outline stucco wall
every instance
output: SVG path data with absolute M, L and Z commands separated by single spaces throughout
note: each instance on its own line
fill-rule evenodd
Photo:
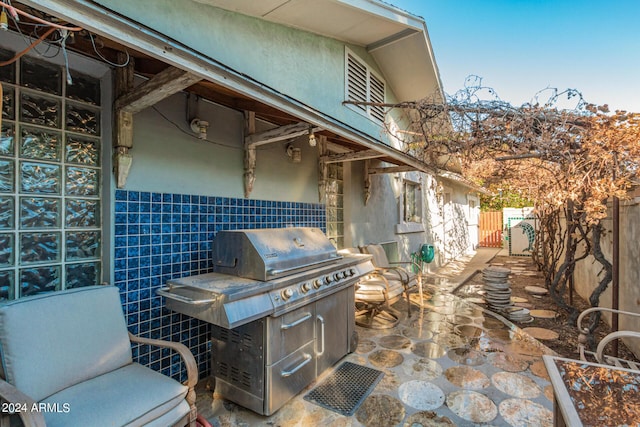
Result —
M 620 255 L 619 306 L 621 310 L 640 313 L 640 245 L 637 237 L 640 233 L 640 199 L 636 198 L 633 202 L 621 203 L 620 212 L 620 246 L 619 251 Z M 601 266 L 591 256 L 584 261 L 578 264 L 575 271 L 575 290 L 587 300 L 601 278 Z M 602 240 L 602 249 L 608 260 L 612 260 L 612 250 L 613 246 L 611 214 L 604 224 L 607 231 Z M 619 330 L 625 330 L 640 331 L 640 318 L 630 319 L 624 315 L 619 317 Z M 611 307 L 611 284 L 608 288 L 600 297 L 600 306 Z M 627 340 L 625 341 L 636 355 L 640 355 L 640 340 Z M 610 316 L 606 316 L 608 322 L 610 323 Z
M 189 128 L 186 113 L 187 94 L 181 93 L 164 100 L 153 107 L 144 110 L 134 116 L 134 147 L 132 151 L 134 161 L 125 189 L 139 191 L 149 191 L 196 194 L 211 196 L 244 197 L 243 168 L 243 137 L 244 119 L 242 113 L 202 100 L 198 102 L 198 116 L 210 123 L 206 141 L 200 140 Z M 255 186 L 249 198 L 264 200 L 293 201 L 318 203 L 317 174 L 317 153 L 302 138 L 292 143 L 302 150 L 302 162 L 293 164 L 286 154 L 286 143 L 282 142 L 265 145 L 258 148 Z
M 101 4 L 149 27 L 225 65 L 255 81 L 259 82 L 376 138 L 385 138 L 377 124 L 342 103 L 345 98 L 345 79 L 344 68 L 345 46 L 343 42 L 191 1 L 151 0 L 100 0 Z M 381 74 L 370 55 L 362 47 L 350 46 L 353 51 Z
M 433 177 L 422 173 L 404 173 L 375 175 L 371 176 L 371 196 L 366 206 L 364 202 L 364 169 L 363 162 L 351 162 L 351 181 L 348 186 L 350 212 L 349 219 L 349 229 L 344 232 L 351 233 L 352 245 L 357 246 L 371 243 L 397 241 L 399 260 L 410 260 L 410 254 L 417 251 L 423 243 L 435 245 L 435 258 L 431 266 L 439 266 L 463 254 L 472 248 L 473 244 L 468 230 L 467 203 L 468 188 L 446 182 L 451 195 L 451 200 L 446 210 L 443 203 L 442 184 Z M 405 178 L 415 182 L 421 182 L 423 206 L 421 231 L 399 233 L 396 227 L 401 218 L 399 205 L 403 190 L 402 183 Z

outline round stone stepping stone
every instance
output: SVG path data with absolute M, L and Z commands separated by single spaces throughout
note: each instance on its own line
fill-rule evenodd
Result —
M 373 340 L 365 339 L 360 339 L 358 343 L 357 350 L 356 348 L 356 353 L 362 354 L 371 352 L 372 350 L 376 348 L 376 344 Z
M 432 299 L 433 301 L 437 301 L 450 302 L 455 300 L 456 298 L 455 296 L 447 293 L 439 293 L 435 295 L 434 295 Z
M 447 306 L 442 306 L 434 307 L 434 311 L 439 314 L 448 315 L 454 314 L 456 312 L 455 308 L 449 305 L 445 305 Z
M 461 337 L 461 336 L 454 333 L 447 333 L 443 334 L 439 334 L 432 339 L 435 343 L 448 348 L 465 346 L 466 342 L 465 338 Z
M 484 359 L 483 354 L 479 351 L 465 347 L 457 347 L 451 349 L 447 352 L 447 356 L 452 360 L 458 363 L 463 365 L 476 366 L 480 365 L 484 363 Z
M 526 298 L 514 296 L 512 297 L 511 298 L 511 302 L 516 303 L 525 303 L 529 301 Z
M 527 286 L 524 288 L 526 292 L 530 293 L 533 295 L 544 295 L 548 294 L 548 290 L 542 287 L 536 286 Z
M 541 340 L 553 340 L 558 339 L 559 335 L 557 332 L 545 328 L 535 327 L 527 327 L 522 330 L 535 338 Z M 535 311 L 537 310 L 532 310 Z M 538 317 L 540 316 L 535 316 Z
M 515 302 L 514 305 L 515 306 L 529 309 L 533 309 L 534 307 L 534 305 L 530 303 L 526 302 Z
M 444 321 L 446 318 L 445 314 L 443 314 L 435 312 L 430 312 L 424 316 L 423 319 L 427 321 L 432 321 L 436 322 L 440 321 Z
M 447 322 L 444 321 L 440 322 L 424 322 L 424 328 L 431 331 L 434 334 L 451 333 L 454 329 L 454 325 Z
M 385 336 L 379 339 L 378 343 L 381 346 L 388 349 L 394 349 L 399 350 L 407 348 L 411 346 L 411 340 L 404 336 L 398 335 L 388 335 L 390 336 Z
M 415 355 L 422 357 L 426 357 L 431 359 L 435 359 L 445 356 L 446 351 L 443 347 L 435 343 L 431 342 L 420 342 L 413 345 L 411 352 L 412 351 Z
M 460 325 L 469 324 L 473 323 L 473 318 L 465 315 L 454 315 L 456 316 L 452 316 L 451 321 L 456 325 Z
M 494 317 L 490 316 L 486 316 L 482 322 L 481 321 L 482 326 L 488 329 L 501 329 L 509 327 L 502 321 Z
M 395 351 L 389 350 L 379 350 L 370 354 L 368 358 L 371 364 L 377 367 L 384 367 L 389 368 L 394 367 L 400 365 L 404 361 L 404 357 L 399 353 Z
M 511 268 L 507 268 L 499 266 L 490 266 L 483 269 L 482 272 L 484 275 L 493 276 L 503 277 L 511 273 Z
M 492 376 L 492 382 L 497 389 L 509 395 L 520 398 L 534 398 L 541 394 L 541 388 L 530 378 L 517 373 L 503 372 L 498 372 Z
M 485 330 L 480 327 L 470 324 L 462 324 L 464 325 L 459 325 L 454 328 L 454 332 L 462 336 L 469 338 L 477 338 L 485 334 Z
M 525 370 L 529 365 L 528 361 L 521 357 L 517 355 L 501 352 L 491 354 L 488 358 L 490 363 L 497 368 L 507 372 L 521 372 Z
M 544 366 L 544 361 L 540 360 L 531 365 L 530 368 L 531 372 L 535 375 L 541 378 L 545 379 L 549 381 L 550 379 L 545 364 Z
M 488 387 L 490 384 L 490 380 L 483 372 L 468 366 L 455 366 L 445 370 L 445 376 L 449 382 L 463 389 L 478 390 Z
M 445 400 L 444 392 L 438 386 L 426 381 L 409 381 L 401 385 L 398 390 L 398 394 L 402 402 L 411 407 L 420 410 L 431 410 L 442 406 Z
M 548 385 L 544 387 L 543 393 L 544 395 L 548 400 L 553 402 L 554 400 L 554 396 L 553 387 L 552 385 Z
M 409 338 L 420 340 L 427 340 L 433 338 L 433 332 L 425 327 L 419 326 L 414 327 L 410 327 L 406 328 L 402 331 L 403 335 Z
M 492 400 L 482 394 L 474 391 L 463 390 L 450 393 L 446 399 L 446 403 L 450 410 L 460 417 L 468 421 L 476 423 L 486 423 L 491 421 L 498 415 L 498 409 Z
M 421 411 L 411 415 L 407 418 L 405 422 L 404 427 L 454 427 L 457 425 L 447 417 L 443 416 L 438 416 L 435 412 L 431 411 Z
M 553 412 L 541 405 L 526 399 L 512 399 L 504 399 L 499 405 L 499 410 L 500 414 L 509 425 L 514 426 L 549 426 L 553 425 Z M 535 419 L 535 423 L 531 422 Z
M 556 317 L 557 317 L 557 312 L 550 310 L 531 310 L 530 312 L 531 316 L 539 318 L 552 319 Z
M 398 376 L 394 371 L 390 370 L 386 370 L 380 382 L 376 385 L 375 390 L 380 393 L 391 392 L 396 392 L 402 381 L 398 377 Z
M 421 358 L 412 364 L 404 364 L 403 367 L 404 372 L 409 376 L 416 379 L 425 380 L 432 380 L 437 378 L 441 376 L 443 372 L 443 369 L 439 363 L 433 360 L 425 358 Z
M 404 405 L 399 400 L 387 395 L 370 395 L 362 404 L 355 414 L 357 420 L 364 425 L 371 427 L 386 427 L 392 425 L 396 425 L 401 422 L 405 415 Z

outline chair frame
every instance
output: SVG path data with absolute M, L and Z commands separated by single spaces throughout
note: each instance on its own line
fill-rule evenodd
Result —
M 640 371 L 640 363 L 604 354 L 605 347 L 610 342 L 618 339 L 627 338 L 633 338 L 640 339 L 640 332 L 626 330 L 611 332 L 601 339 L 598 344 L 595 352 L 586 349 L 586 345 L 590 340 L 591 334 L 588 328 L 582 326 L 582 322 L 585 317 L 591 313 L 600 311 L 621 314 L 640 318 L 640 313 L 631 312 L 602 307 L 593 307 L 583 311 L 577 319 L 577 327 L 579 331 L 578 343 L 578 350 L 581 360 L 585 361 L 589 361 L 589 357 L 593 358 L 599 363 Z
M 380 272 L 374 271 L 368 274 L 372 278 L 379 279 L 384 283 L 385 287 L 383 291 L 384 300 L 378 303 L 360 300 L 356 297 L 356 324 L 362 327 L 373 329 L 389 329 L 394 327 L 400 322 L 400 312 L 392 307 L 390 306 L 398 301 L 402 294 L 399 294 L 391 300 L 389 297 L 389 293 L 390 285 L 388 279 L 383 276 Z M 374 325 L 374 319 L 381 314 L 386 314 L 391 318 L 390 322 L 387 318 L 388 323 L 378 326 Z M 357 317 L 364 315 L 368 318 L 368 322 L 358 322 Z M 358 303 L 362 304 L 365 306 L 360 309 L 357 308 Z
M 423 297 L 422 274 L 422 269 L 420 265 L 414 261 L 405 261 L 393 262 L 389 261 L 385 252 L 386 261 L 389 267 L 381 267 L 374 265 L 377 269 L 374 271 L 384 274 L 385 272 L 389 272 L 397 274 L 398 280 L 402 283 L 407 304 L 408 317 L 411 317 L 411 301 L 408 293 L 415 287 L 417 286 L 420 300 L 422 306 Z M 399 266 L 394 266 L 394 264 L 403 265 L 411 265 L 416 267 L 419 272 L 415 273 L 416 286 L 411 286 L 412 279 L 406 268 Z M 359 248 L 362 253 L 369 253 L 366 247 L 374 245 L 379 246 L 384 250 L 379 243 L 370 243 Z

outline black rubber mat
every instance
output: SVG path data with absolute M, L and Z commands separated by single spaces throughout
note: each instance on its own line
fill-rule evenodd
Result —
M 345 362 L 321 383 L 304 396 L 304 399 L 325 408 L 346 416 L 352 416 L 369 394 L 383 377 L 384 373 L 375 369 L 366 367 L 349 362 Z

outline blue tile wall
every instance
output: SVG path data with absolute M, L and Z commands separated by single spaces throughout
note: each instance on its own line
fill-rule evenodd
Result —
M 317 227 L 326 232 L 326 208 L 321 204 L 272 201 L 116 190 L 115 198 L 114 283 L 120 290 L 123 307 L 129 329 L 132 333 L 140 336 L 181 342 L 189 347 L 197 361 L 201 379 L 210 373 L 209 324 L 168 310 L 164 306 L 164 298 L 156 296 L 156 290 L 166 284 L 169 279 L 212 272 L 211 241 L 218 230 L 269 228 L 279 228 L 291 226 Z M 182 381 L 186 378 L 179 356 L 141 344 L 133 348 L 134 359 L 140 363 Z

